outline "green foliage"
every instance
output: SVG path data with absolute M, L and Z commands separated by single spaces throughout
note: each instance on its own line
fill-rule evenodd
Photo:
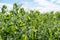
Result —
M 25 11 L 24 8 L 18 8 L 18 5 L 16 3 L 13 5 L 13 9 L 8 11 L 8 13 L 7 13 L 5 9 L 8 8 L 4 5 L 2 8 L 2 12 L 0 14 L 0 40 L 60 40 L 60 12 L 56 12 L 55 15 L 53 11 L 49 13 L 45 13 L 43 14 L 38 11 L 39 10 L 34 11 L 36 10 L 31 10 L 28 12 Z M 6 12 L 7 14 L 5 14 Z
M 1 9 L 3 14 L 4 12 L 5 14 L 7 6 L 5 5 L 3 5 Z

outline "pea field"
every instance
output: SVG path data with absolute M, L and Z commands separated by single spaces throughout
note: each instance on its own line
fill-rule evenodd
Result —
M 39 10 L 35 10 L 25 11 L 27 10 L 23 8 L 19 8 L 17 4 L 15 4 L 17 3 L 13 4 L 13 9 L 7 11 L 6 8 L 7 10 L 7 6 L 5 5 L 2 6 L 0 14 L 0 40 L 60 40 L 60 12 L 58 12 L 58 11 L 54 13 L 52 10 L 52 12 L 40 13 L 40 11 Z

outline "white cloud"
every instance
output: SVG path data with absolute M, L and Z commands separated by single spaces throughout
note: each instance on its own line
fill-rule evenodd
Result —
M 23 7 L 26 9 L 36 9 L 42 12 L 51 11 L 60 11 L 60 5 L 57 5 L 53 3 L 55 1 L 56 3 L 60 3 L 60 0 L 49 0 L 51 1 L 49 2 L 46 0 L 34 0 L 35 3 L 40 4 L 36 7 L 35 8 L 33 4 L 32 6 L 29 2 L 24 2 Z M 45 7 L 42 7 L 43 5 Z M 42 6 L 40 6 L 41 4 Z
M 56 0 L 56 3 L 60 3 L 60 0 Z
M 55 5 L 57 4 L 51 3 L 55 1 L 57 1 L 55 2 L 60 3 L 60 0 L 56 0 L 58 1 L 54 0 L 51 0 L 52 2 L 47 2 L 49 1 L 43 0 L 35 0 L 33 1 L 43 6 L 45 7 L 36 7 L 39 9 L 43 11 L 59 11 L 60 9 L 60 5 Z
M 23 2 L 23 3 L 22 7 L 26 8 L 30 8 L 28 7 L 30 6 L 28 2 Z
M 57 5 L 53 3 L 55 1 L 56 3 L 60 3 L 60 0 L 49 0 L 51 1 L 49 2 L 46 0 L 34 0 L 35 3 L 39 4 L 36 8 L 35 6 L 30 4 L 31 2 L 30 3 L 26 1 L 24 2 L 23 3 L 22 7 L 24 7 L 24 8 L 29 10 L 32 9 L 36 9 L 42 11 L 40 12 L 52 11 L 60 11 L 60 5 Z M 13 5 L 12 7 L 12 4 L 0 3 L 0 7 L 2 7 L 2 5 L 7 5 L 8 9 L 12 9 Z M 42 7 L 43 5 L 45 7 Z M 41 4 L 42 6 L 40 6 Z
M 0 3 L 0 8 L 4 5 L 6 5 L 8 9 L 12 9 L 13 5 L 11 4 L 4 3 Z

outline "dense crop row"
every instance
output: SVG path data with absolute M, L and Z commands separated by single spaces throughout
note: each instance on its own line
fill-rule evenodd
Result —
M 53 13 L 53 12 L 41 14 L 39 11 L 35 11 L 31 10 L 28 12 L 27 12 L 22 8 L 18 8 L 17 4 L 14 4 L 13 7 L 13 9 L 8 11 L 9 12 L 6 12 L 6 8 L 7 8 L 5 5 L 1 8 L 2 12 L 0 12 L 0 40 L 60 40 L 60 12 L 57 12 Z

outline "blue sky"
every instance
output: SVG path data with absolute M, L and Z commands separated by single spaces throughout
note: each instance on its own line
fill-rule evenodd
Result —
M 1 6 L 5 4 L 6 6 L 7 4 L 8 9 L 12 9 L 13 5 L 12 7 L 13 3 L 18 3 L 16 4 L 22 3 L 23 4 L 22 8 L 23 7 L 28 10 L 31 9 L 36 9 L 42 12 L 53 11 L 60 11 L 60 0 L 0 0 L 0 7 L 3 7 Z

